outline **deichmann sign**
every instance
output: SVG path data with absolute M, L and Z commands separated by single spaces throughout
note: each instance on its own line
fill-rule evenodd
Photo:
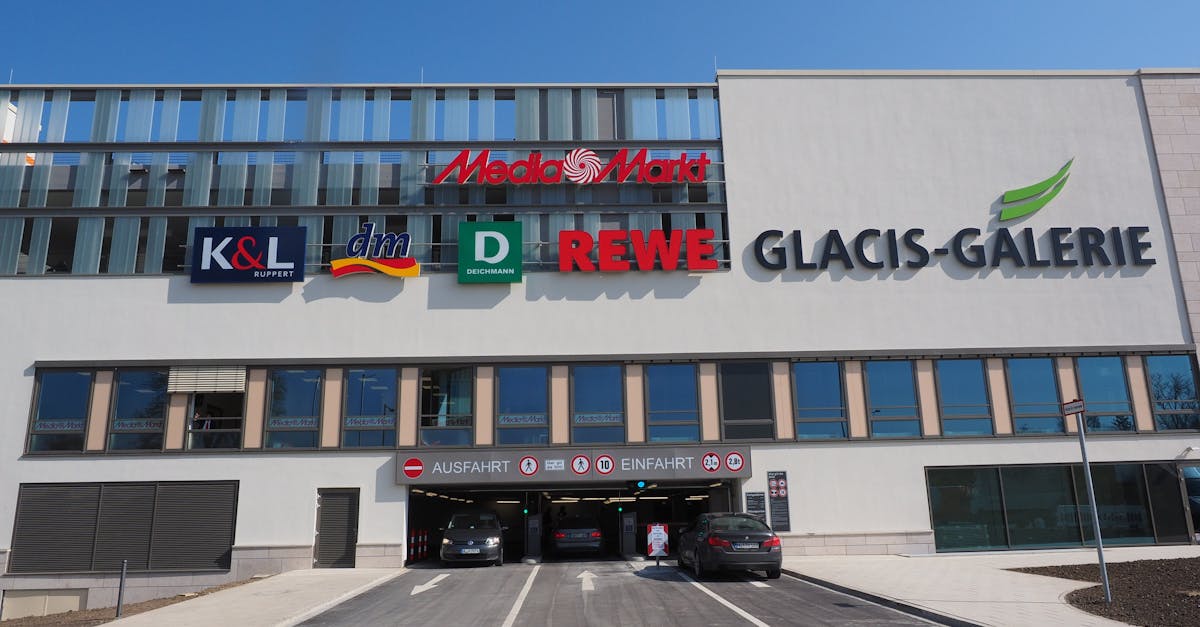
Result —
M 410 233 L 375 232 L 375 223 L 369 222 L 361 225 L 360 232 L 350 237 L 345 248 L 345 257 L 331 260 L 331 274 L 335 278 L 358 273 L 379 273 L 399 278 L 420 276 L 420 264 L 410 256 L 411 238 Z
M 518 222 L 461 222 L 459 228 L 458 283 L 519 283 L 522 279 L 522 224 Z
M 768 270 L 784 270 L 790 263 L 796 270 L 824 270 L 836 264 L 849 271 L 857 266 L 869 269 L 923 268 L 933 264 L 933 257 L 949 257 L 967 268 L 1000 267 L 1003 262 L 1018 268 L 1118 266 L 1150 266 L 1157 262 L 1147 254 L 1152 244 L 1142 239 L 1151 230 L 1146 226 L 1105 227 L 1053 227 L 1038 235 L 1031 227 L 1013 231 L 1006 227 L 997 228 L 984 243 L 974 243 L 982 233 L 980 228 L 968 227 L 958 230 L 944 246 L 931 248 L 918 241 L 926 232 L 924 228 L 894 229 L 865 229 L 846 237 L 835 228 L 817 238 L 818 242 L 807 262 L 802 231 L 796 228 L 786 237 L 782 230 L 763 231 L 755 240 L 752 251 L 757 263 Z M 1053 176 L 1030 186 L 1004 192 L 1002 203 L 1013 203 L 1001 210 L 999 221 L 1008 221 L 1032 214 L 1053 200 L 1066 184 L 1073 159 Z
M 750 448 L 724 446 L 700 447 L 657 447 L 566 449 L 527 449 L 476 451 L 402 452 L 397 454 L 396 483 L 414 485 L 579 482 L 619 481 L 633 479 L 652 481 L 741 478 L 750 477 Z M 586 458 L 589 463 L 585 465 L 578 458 Z
M 304 278 L 306 227 L 202 227 L 195 229 L 190 274 L 192 283 L 263 282 L 302 282 Z
M 571 183 L 582 184 L 605 182 L 613 175 L 615 183 L 625 183 L 631 180 L 638 183 L 705 183 L 706 168 L 712 163 L 703 152 L 695 159 L 690 159 L 685 151 L 677 158 L 647 160 L 648 150 L 641 149 L 630 158 L 628 149 L 620 149 L 605 165 L 595 152 L 586 148 L 576 148 L 568 153 L 563 160 L 543 159 L 540 153 L 532 153 L 528 158 L 517 160 L 510 164 L 499 160 L 490 160 L 490 150 L 481 150 L 473 160 L 469 149 L 461 151 L 433 180 L 433 184 L 441 184 L 457 172 L 454 182 L 461 185 L 471 182 L 493 185 L 514 184 L 562 184 L 564 176 Z

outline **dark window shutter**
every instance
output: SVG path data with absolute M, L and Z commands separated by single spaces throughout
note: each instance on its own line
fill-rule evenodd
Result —
M 19 491 L 12 549 L 9 561 L 9 573 L 35 572 L 65 572 L 90 570 L 95 536 L 95 526 L 100 493 L 100 484 L 24 484 Z
M 151 569 L 182 569 L 187 570 L 210 569 L 229 569 L 234 532 L 237 486 L 237 482 L 179 482 L 159 484 L 154 515 L 150 564 Z
M 320 490 L 317 551 L 317 567 L 350 568 L 354 567 L 357 536 L 359 497 L 358 489 L 352 490 Z
M 150 547 L 150 527 L 154 504 L 155 484 L 118 483 L 103 485 L 96 537 L 96 544 L 92 569 L 99 571 L 120 571 L 122 559 L 127 559 L 129 570 L 147 570 Z

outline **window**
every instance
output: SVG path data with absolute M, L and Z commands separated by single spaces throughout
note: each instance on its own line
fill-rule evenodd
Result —
M 935 362 L 938 395 L 943 436 L 962 436 L 993 435 L 991 409 L 982 359 L 942 359 Z
M 396 428 L 398 397 L 397 384 L 398 374 L 395 369 L 382 368 L 378 369 L 347 369 L 344 390 L 343 432 L 343 447 L 394 447 L 396 443 Z
M 429 446 L 470 446 L 473 441 L 473 393 L 474 369 L 469 367 L 453 368 L 433 368 L 423 369 L 421 375 L 420 408 L 421 444 Z
M 766 439 L 774 437 L 773 399 L 770 366 L 769 362 L 732 362 L 720 364 L 720 393 L 725 440 Z
M 1039 548 L 1055 546 L 1079 546 L 1082 540 L 1079 521 L 1074 508 L 1073 483 L 1070 466 L 1018 466 L 1002 468 L 1001 473 L 1004 490 L 1004 504 L 1012 548 Z
M 626 441 L 625 427 L 623 366 L 617 365 L 587 365 L 571 367 L 572 383 L 572 441 L 576 444 L 622 443 Z
M 922 433 L 912 361 L 867 361 L 864 368 L 867 391 L 867 409 L 870 422 L 871 437 L 881 438 L 892 437 L 920 437 Z
M 84 437 L 89 410 L 93 373 L 89 371 L 50 370 L 38 372 L 37 392 L 28 447 L 28 452 L 69 451 L 82 451 L 84 447 Z
M 188 449 L 235 449 L 241 447 L 241 438 L 244 408 L 244 392 L 214 393 L 196 393 L 192 400 L 192 417 L 188 429 Z
M 646 390 L 646 408 L 649 442 L 696 442 L 700 441 L 699 418 L 699 408 L 696 365 L 691 364 L 653 364 L 645 366 Z
M 1123 359 L 1115 356 L 1106 357 L 1080 357 L 1076 359 L 1076 369 L 1080 384 L 1081 394 L 1086 406 L 1085 423 L 1087 432 L 1100 431 L 1133 431 L 1135 426 L 1130 403 Z
M 993 467 L 979 468 L 950 468 L 928 469 L 927 476 L 931 515 L 935 538 L 935 546 L 938 551 L 952 551 L 1006 548 L 1007 544 L 997 469 Z
M 322 371 L 317 369 L 305 370 L 271 370 L 269 376 L 268 409 L 266 448 L 316 448 L 318 444 L 318 430 L 322 393 Z
M 1053 358 L 1010 358 L 1005 360 L 1012 409 L 1014 433 L 1020 434 L 1064 433 L 1064 425 L 1061 413 L 1061 404 Z
M 109 450 L 161 450 L 163 446 L 163 435 L 167 405 L 167 371 L 123 370 L 117 372 L 108 444 Z
M 792 365 L 792 374 L 796 406 L 796 436 L 800 439 L 843 439 L 848 437 L 841 368 L 839 362 L 799 362 Z
M 500 445 L 522 445 L 549 444 L 549 409 L 548 369 L 544 367 L 501 367 L 496 369 L 497 389 L 496 442 Z
M 1190 355 L 1170 355 L 1168 356 L 1148 356 L 1144 357 L 1156 429 L 1161 430 L 1193 430 L 1200 429 L 1200 405 L 1197 401 L 1195 363 Z

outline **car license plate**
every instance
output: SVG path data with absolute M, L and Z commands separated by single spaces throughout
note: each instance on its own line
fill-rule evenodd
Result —
M 571 533 L 573 534 L 569 534 L 569 537 L 573 539 L 583 539 L 587 538 L 589 534 L 585 533 Z
M 482 550 L 478 548 L 465 548 L 460 551 L 464 554 L 479 554 Z
M 756 543 L 750 543 L 741 542 L 737 543 L 733 543 L 733 548 L 740 551 L 751 550 L 755 550 L 759 548 L 759 545 Z

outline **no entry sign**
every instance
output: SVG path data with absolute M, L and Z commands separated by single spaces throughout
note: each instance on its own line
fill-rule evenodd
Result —
M 418 458 L 408 458 L 403 465 L 403 473 L 409 478 L 418 478 L 423 473 L 424 467 L 422 461 Z

